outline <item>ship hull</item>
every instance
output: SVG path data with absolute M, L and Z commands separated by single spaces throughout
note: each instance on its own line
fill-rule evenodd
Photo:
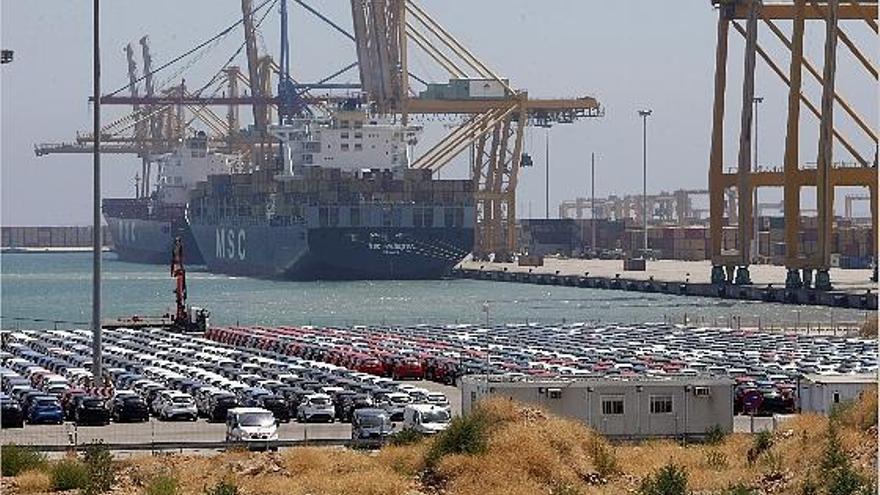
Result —
M 272 226 L 201 225 L 193 224 L 191 228 L 209 271 L 225 274 L 291 280 L 350 280 L 437 279 L 449 274 L 452 268 L 466 256 L 473 244 L 473 229 L 463 228 L 348 227 L 308 228 L 304 225 Z
M 171 251 L 175 237 L 181 237 L 184 245 L 184 253 L 188 264 L 203 264 L 203 259 L 188 224 L 184 218 L 167 220 L 156 220 L 136 218 L 120 218 L 105 214 L 105 219 L 109 227 L 114 245 L 114 250 L 121 261 L 151 264 L 167 264 L 170 259 Z

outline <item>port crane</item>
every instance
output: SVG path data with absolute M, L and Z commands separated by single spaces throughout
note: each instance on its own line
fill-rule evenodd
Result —
M 516 190 L 523 159 L 523 143 L 526 125 L 546 126 L 602 115 L 600 105 L 595 98 L 587 96 L 571 99 L 534 99 L 524 90 L 518 90 L 477 57 L 413 0 L 351 0 L 354 36 L 363 91 L 378 113 L 399 115 L 405 125 L 412 115 L 453 115 L 463 117 L 463 122 L 412 163 L 413 168 L 438 171 L 464 151 L 473 147 L 474 155 L 471 173 L 477 217 L 473 255 L 477 259 L 509 260 L 516 249 Z M 426 90 L 417 94 L 410 85 L 412 78 L 408 69 L 410 48 L 422 50 L 450 79 L 439 84 L 426 84 Z M 468 92 L 449 95 L 444 90 L 467 86 Z
M 526 90 L 517 89 L 480 60 L 413 0 L 351 0 L 353 35 L 299 0 L 293 0 L 354 41 L 358 60 L 315 84 L 297 84 L 267 55 L 259 55 L 256 39 L 258 24 L 255 14 L 271 0 L 254 7 L 253 0 L 241 0 L 247 75 L 235 66 L 225 66 L 205 87 L 194 92 L 187 91 L 183 82 L 156 95 L 149 82 L 154 74 L 143 38 L 145 95 L 139 95 L 130 76 L 128 97 L 115 92 L 101 97 L 102 104 L 132 105 L 134 113 L 105 126 L 106 139 L 103 152 L 155 156 L 172 149 L 190 123 L 183 117 L 183 108 L 190 110 L 200 122 L 213 131 L 212 143 L 224 145 L 219 151 L 239 153 L 245 168 L 259 166 L 273 159 L 274 147 L 266 132 L 272 111 L 293 99 L 303 106 L 327 105 L 351 99 L 351 95 L 326 94 L 315 96 L 309 92 L 318 89 L 361 89 L 363 98 L 375 114 L 398 116 L 404 124 L 415 117 L 447 115 L 461 118 L 463 122 L 410 165 L 414 168 L 438 171 L 467 149 L 475 151 L 471 172 L 474 183 L 474 199 L 477 212 L 474 255 L 478 259 L 510 260 L 516 249 L 516 191 L 520 167 L 531 160 L 522 152 L 526 126 L 549 126 L 603 115 L 598 101 L 592 97 L 549 99 L 531 98 Z M 450 79 L 432 84 L 409 72 L 409 49 L 422 50 Z M 36 147 L 36 154 L 91 152 L 91 135 L 82 135 L 75 144 L 49 144 Z M 255 125 L 246 133 L 240 132 L 238 105 L 251 105 Z M 334 84 L 329 80 L 355 67 L 359 69 L 360 85 Z M 468 93 L 454 96 L 439 94 L 445 88 L 468 86 Z M 213 113 L 208 106 L 228 106 L 226 120 Z M 279 94 L 272 96 L 271 75 L 280 74 Z M 149 122 L 149 133 L 135 127 L 146 118 Z M 223 88 L 223 95 L 205 93 L 208 87 Z M 413 80 L 427 87 L 418 94 L 411 85 Z M 282 52 L 286 52 L 286 25 L 282 26 Z M 250 95 L 240 95 L 239 84 L 249 89 Z M 148 183 L 142 178 L 141 191 L 148 191 Z M 133 138 L 120 134 L 135 128 Z M 149 165 L 144 165 L 144 178 L 149 174 Z M 280 0 L 286 14 L 286 0 Z

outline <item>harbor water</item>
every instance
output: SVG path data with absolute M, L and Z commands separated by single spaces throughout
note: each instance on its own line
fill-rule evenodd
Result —
M 210 309 L 212 325 L 322 325 L 393 324 L 512 323 L 536 322 L 545 323 L 584 321 L 635 323 L 668 321 L 704 325 L 774 328 L 849 328 L 877 315 L 858 310 L 774 304 L 658 294 L 470 280 L 408 281 L 299 282 L 265 280 L 212 274 L 193 266 L 187 272 L 189 303 Z M 0 312 L 3 328 L 87 327 L 90 313 L 91 277 L 91 253 L 3 254 L 0 281 Z M 103 305 L 105 319 L 131 315 L 158 316 L 174 310 L 173 282 L 167 266 L 127 263 L 116 260 L 116 254 L 106 253 L 104 266 Z

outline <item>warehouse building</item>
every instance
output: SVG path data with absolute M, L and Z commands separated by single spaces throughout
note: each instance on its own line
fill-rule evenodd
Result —
M 612 378 L 538 379 L 472 375 L 463 378 L 461 384 L 463 413 L 468 412 L 481 400 L 489 396 L 505 397 L 516 401 L 537 405 L 557 415 L 580 420 L 597 431 L 611 438 L 631 439 L 661 437 L 700 438 L 716 425 L 726 432 L 733 430 L 733 399 L 734 381 L 727 379 L 695 377 L 656 378 L 634 377 L 630 379 Z
M 826 415 L 830 413 L 837 405 L 858 399 L 865 392 L 871 388 L 876 388 L 878 384 L 878 376 L 873 374 L 842 374 L 840 375 L 805 375 L 800 381 L 799 388 L 800 406 L 802 412 L 811 412 Z

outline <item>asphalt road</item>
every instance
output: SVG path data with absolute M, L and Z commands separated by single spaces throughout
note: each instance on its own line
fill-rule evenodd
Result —
M 146 444 L 166 442 L 221 442 L 225 440 L 225 423 L 208 423 L 204 418 L 194 422 L 188 421 L 165 422 L 153 419 L 145 423 L 112 423 L 106 426 L 85 426 L 77 427 L 71 423 L 60 425 L 27 425 L 20 429 L 0 429 L 0 444 L 39 445 L 66 445 L 83 444 L 99 441 L 110 444 Z M 279 425 L 279 440 L 350 439 L 351 428 L 348 423 L 310 423 L 302 424 L 293 421 Z M 461 413 L 461 399 L 459 389 L 426 381 L 410 383 L 432 391 L 441 391 L 448 397 L 454 416 Z

